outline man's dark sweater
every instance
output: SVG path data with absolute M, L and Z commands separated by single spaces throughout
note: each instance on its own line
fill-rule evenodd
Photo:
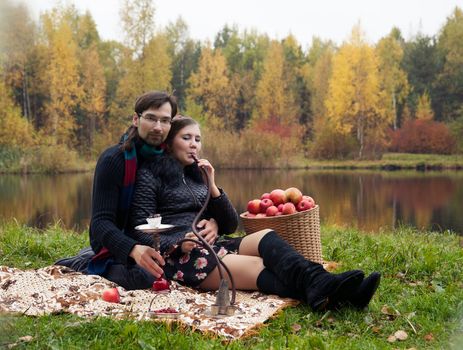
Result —
M 124 264 L 131 263 L 135 263 L 133 259 L 129 257 L 131 251 L 138 242 L 124 233 L 124 229 L 127 221 L 127 213 L 120 208 L 120 198 L 124 183 L 125 163 L 124 152 L 120 150 L 120 145 L 115 145 L 104 151 L 97 162 L 94 177 L 92 203 L 92 216 L 90 224 L 90 243 L 94 252 L 97 253 L 105 246 L 118 261 Z M 137 169 L 141 166 L 145 160 L 139 151 L 142 145 L 138 141 L 136 145 L 137 155 Z

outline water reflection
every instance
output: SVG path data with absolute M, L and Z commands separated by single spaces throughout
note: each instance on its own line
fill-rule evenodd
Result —
M 88 225 L 90 214 L 91 194 L 92 174 L 74 174 L 70 175 L 49 176 L 45 175 L 32 175 L 24 176 L 4 175 L 0 176 L 0 218 L 4 220 L 14 218 L 23 223 L 42 228 L 59 220 L 67 227 L 79 230 L 85 229 Z
M 450 229 L 463 233 L 463 217 L 459 215 L 463 208 L 463 173 L 374 172 L 342 171 L 306 171 L 300 170 L 282 171 L 220 170 L 217 175 L 217 183 L 224 188 L 240 213 L 244 211 L 247 201 L 275 188 L 299 187 L 304 193 L 312 195 L 320 206 L 321 222 L 356 227 L 369 231 L 377 231 L 381 228 L 396 227 L 402 223 L 422 228 L 430 228 L 438 230 Z M 43 227 L 60 219 L 66 227 L 82 230 L 88 227 L 91 204 L 92 173 L 54 176 L 37 175 L 21 176 L 0 176 L 0 219 L 14 219 L 38 227 Z

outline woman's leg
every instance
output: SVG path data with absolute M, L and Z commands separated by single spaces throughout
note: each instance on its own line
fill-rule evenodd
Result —
M 268 232 L 272 232 L 272 230 L 268 229 L 264 229 L 248 235 L 242 238 L 238 251 L 240 255 L 257 256 L 261 257 L 259 251 L 258 247 L 261 240 Z
M 261 257 L 232 254 L 228 254 L 222 259 L 232 274 L 236 289 L 245 290 L 258 290 L 257 283 L 256 283 L 259 275 L 264 268 L 263 261 Z M 200 288 L 207 290 L 215 290 L 219 289 L 220 279 L 218 268 L 217 266 L 206 278 L 200 285 Z M 223 274 L 229 285 L 231 288 L 231 283 L 225 270 L 223 268 Z

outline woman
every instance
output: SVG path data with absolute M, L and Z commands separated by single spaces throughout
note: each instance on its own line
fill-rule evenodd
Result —
M 205 219 L 213 218 L 218 222 L 220 236 L 233 233 L 238 225 L 238 215 L 226 195 L 215 183 L 214 168 L 207 160 L 201 158 L 197 164 L 194 159 L 198 157 L 201 149 L 201 135 L 198 123 L 189 117 L 176 116 L 173 121 L 166 142 L 168 154 L 158 158 L 141 169 L 138 175 L 130 215 L 130 227 L 146 223 L 146 218 L 155 213 L 161 214 L 163 224 L 171 224 L 176 226 L 168 232 L 160 234 L 160 250 L 163 255 L 184 238 L 196 238 L 191 231 L 191 224 L 205 201 L 207 188 L 201 175 L 199 166 L 207 171 L 210 179 L 211 199 L 204 215 Z M 337 275 L 329 273 L 319 264 L 307 260 L 282 239 L 273 230 L 263 230 L 241 238 L 222 237 L 217 240 L 216 234 L 207 233 L 203 238 L 210 244 L 232 273 L 236 288 L 243 290 L 256 290 L 285 297 L 292 297 L 308 303 L 315 310 L 337 307 L 349 303 L 361 309 L 368 304 L 379 283 L 380 275 L 376 272 L 364 280 L 364 273 L 359 270 L 348 271 Z M 186 285 L 207 290 L 217 290 L 221 280 L 215 260 L 206 250 L 190 242 L 183 242 L 168 258 L 163 268 L 166 277 Z M 153 245 L 153 237 L 149 234 L 134 230 L 130 233 L 136 240 Z

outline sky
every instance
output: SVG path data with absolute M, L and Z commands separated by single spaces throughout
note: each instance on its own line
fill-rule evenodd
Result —
M 410 39 L 418 33 L 431 36 L 438 34 L 439 30 L 456 7 L 463 9 L 463 0 L 225 0 L 153 0 L 156 11 L 155 16 L 156 29 L 161 29 L 181 16 L 188 25 L 191 39 L 208 40 L 213 41 L 215 36 L 225 25 L 237 25 L 239 30 L 254 29 L 262 34 L 266 33 L 270 38 L 281 39 L 292 33 L 303 47 L 309 47 L 314 36 L 340 44 L 349 38 L 352 28 L 359 22 L 369 42 L 374 43 L 388 34 L 395 25 L 400 29 L 405 39 Z M 123 36 L 120 26 L 119 11 L 122 0 L 61 0 L 62 3 L 74 3 L 79 10 L 90 10 L 102 39 L 114 39 L 120 41 Z M 56 4 L 58 0 L 13 0 L 13 2 L 27 3 L 33 15 L 37 20 L 40 13 L 50 9 Z

